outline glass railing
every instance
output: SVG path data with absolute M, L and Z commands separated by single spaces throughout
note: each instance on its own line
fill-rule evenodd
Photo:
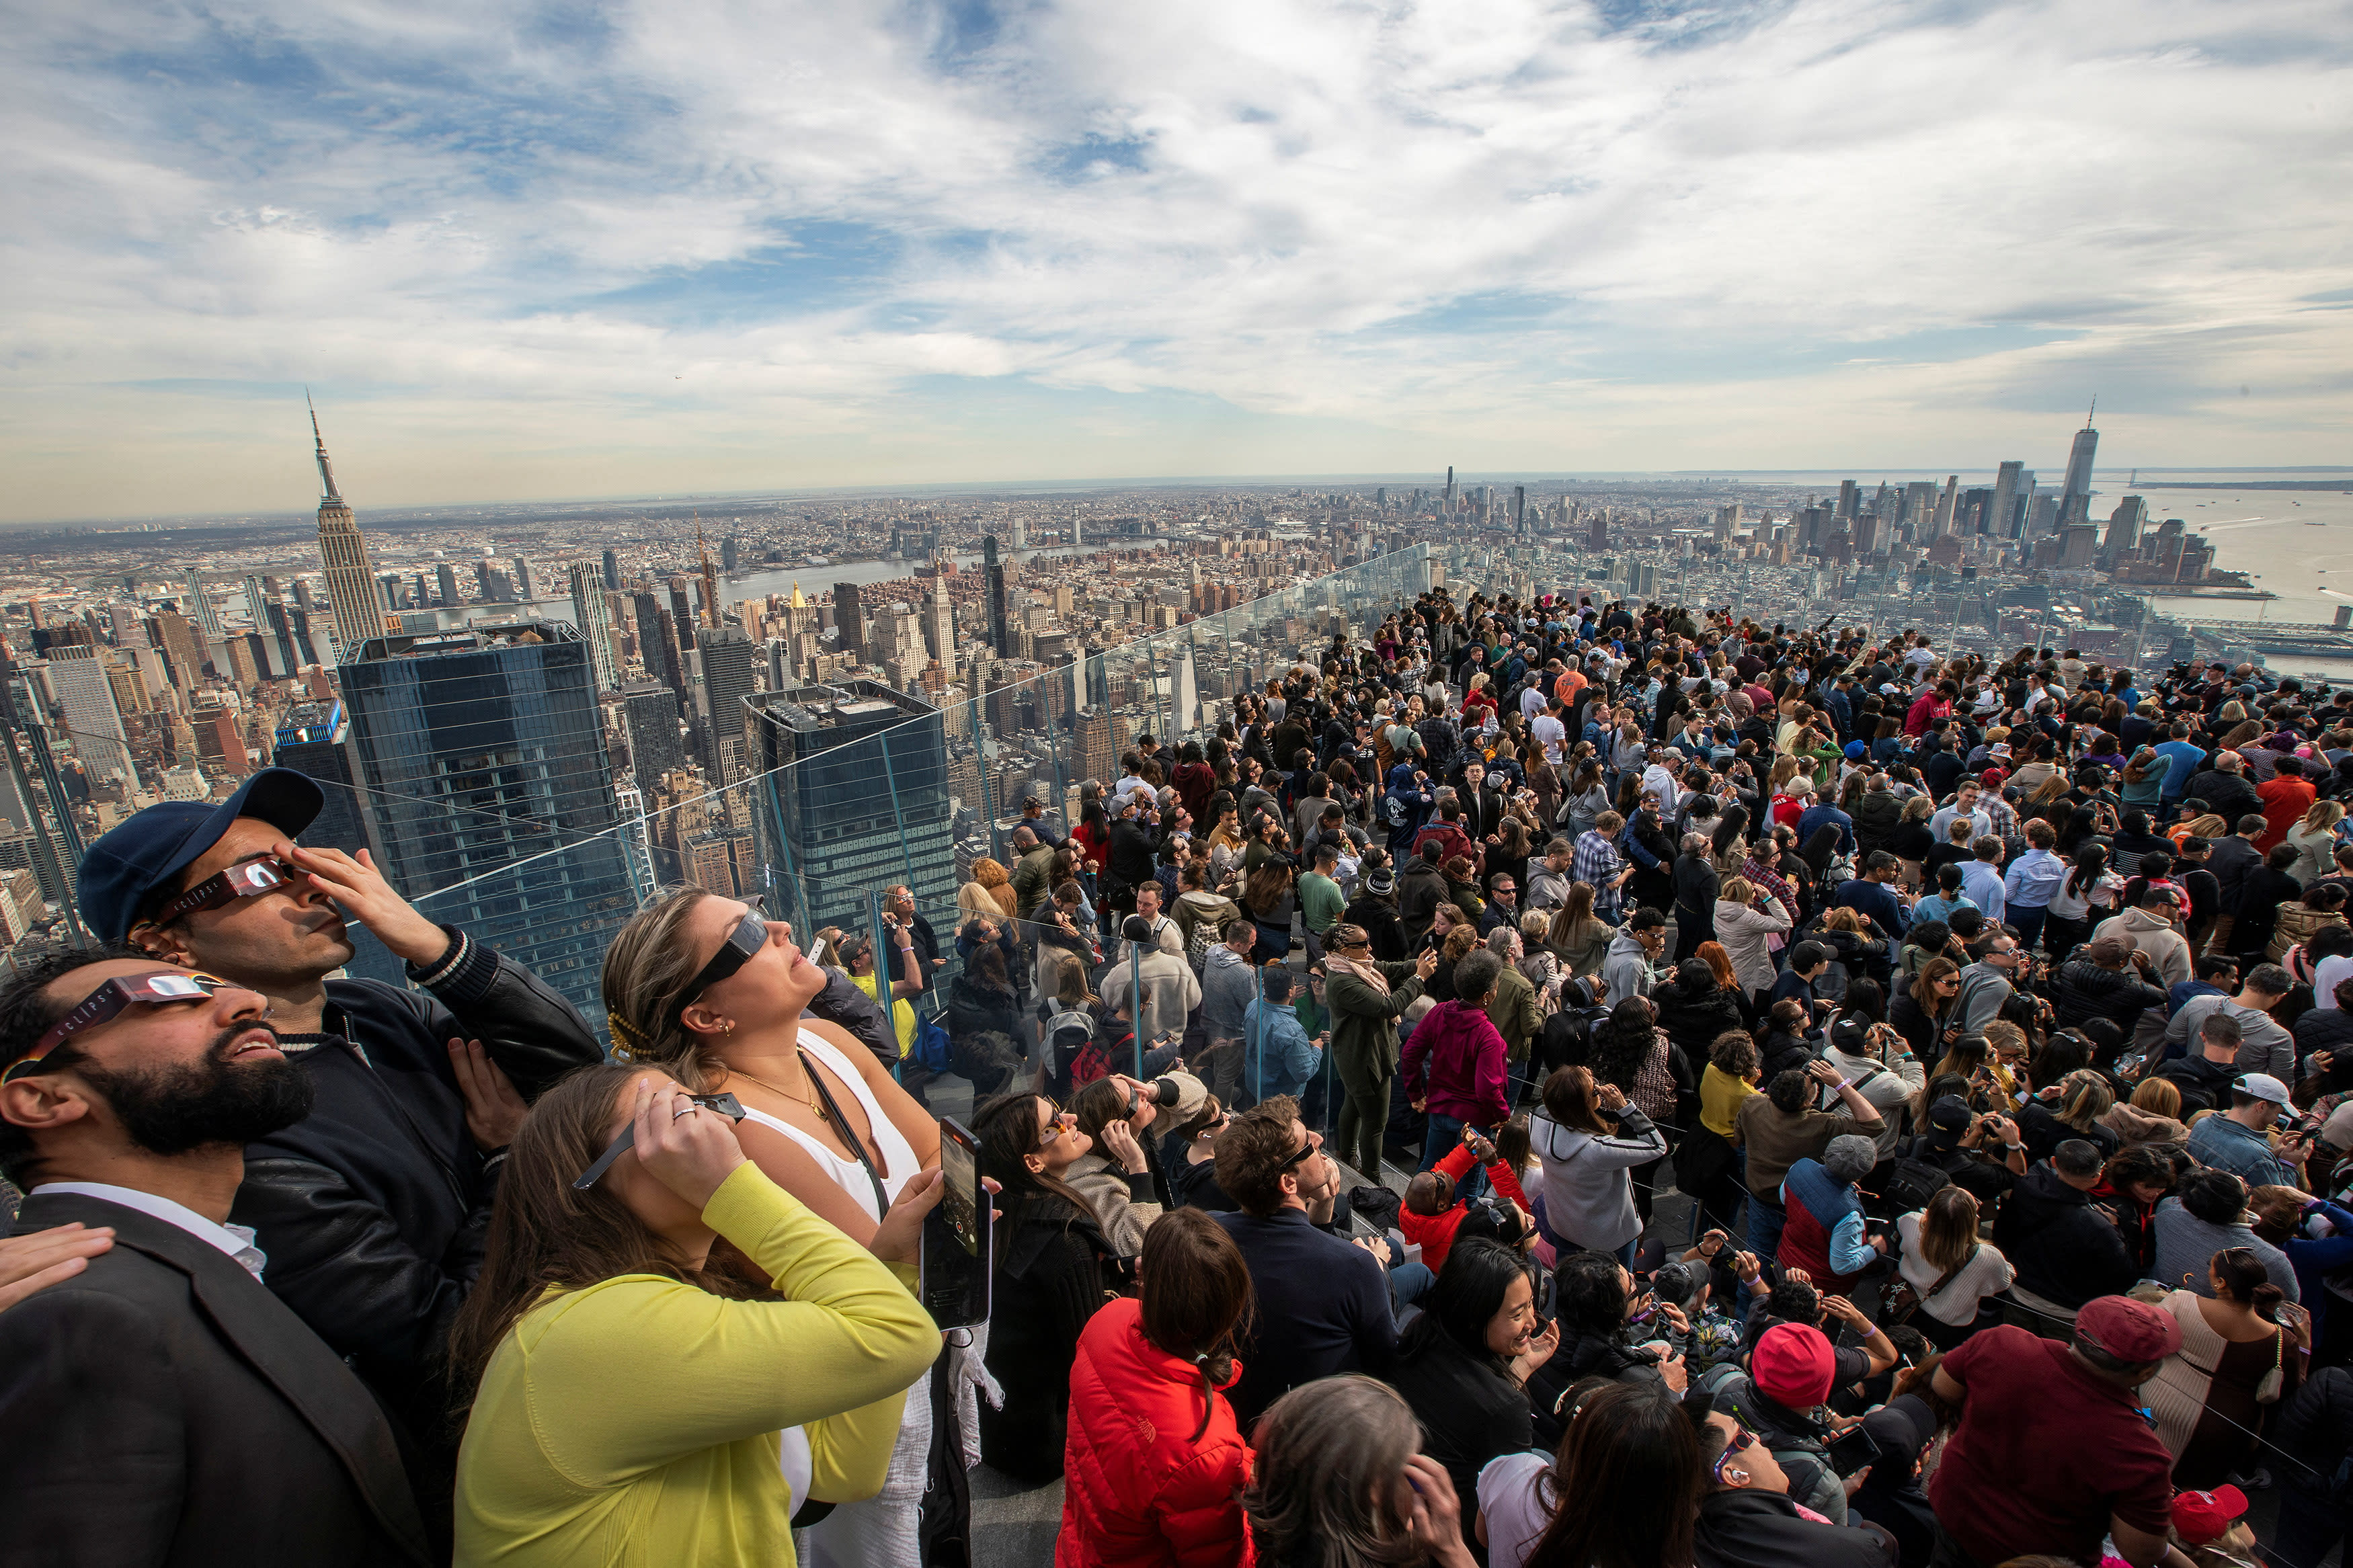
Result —
M 463 928 L 536 971 L 602 1026 L 597 970 L 611 936 L 658 888 L 684 884 L 750 899 L 805 933 L 868 923 L 875 895 L 904 886 L 949 946 L 960 888 L 992 862 L 1015 877 L 1034 903 L 1048 868 L 1029 856 L 1030 821 L 1053 838 L 1103 839 L 1083 784 L 1112 793 L 1129 756 L 1145 751 L 1167 784 L 1190 747 L 1238 736 L 1238 704 L 1257 701 L 1296 664 L 1318 669 L 1335 635 L 1367 637 L 1437 578 L 1484 586 L 1497 558 L 1457 546 L 1420 545 L 1171 626 L 1135 627 L 1126 642 L 1071 650 L 1054 627 L 1032 633 L 1050 663 L 990 659 L 948 673 L 920 649 L 880 652 L 887 674 L 913 682 L 916 694 L 874 674 L 840 675 L 829 657 L 796 666 L 794 638 L 752 644 L 746 668 L 729 674 L 702 654 L 702 680 L 682 692 L 655 678 L 628 681 L 613 733 L 603 740 L 583 645 L 558 642 L 507 654 L 514 666 L 438 700 L 478 705 L 455 740 L 434 715 L 398 743 L 430 748 L 402 800 L 354 790 L 393 879 L 429 917 Z M 389 955 L 375 948 L 353 967 L 396 979 Z M 1089 893 L 1131 865 L 1101 856 Z M 721 724 L 702 710 L 721 688 Z M 1195 836 L 1212 836 L 1217 823 L 1188 823 Z

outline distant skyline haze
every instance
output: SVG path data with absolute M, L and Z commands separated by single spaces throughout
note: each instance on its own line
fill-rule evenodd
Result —
M 2055 485 L 2092 395 L 2099 395 L 2098 471 L 2345 463 L 2353 446 L 2353 10 L 2280 0 L 2005 4 L 1650 0 L 1373 5 L 1262 1 L 1149 8 L 946 0 L 752 8 L 254 0 L 159 6 L 93 3 L 16 10 L 1 70 L 9 307 L 0 344 L 0 521 L 306 508 L 319 487 L 301 388 L 310 384 L 343 489 L 358 510 L 586 496 L 1199 475 L 1814 469 L 1951 471 L 2017 459 Z

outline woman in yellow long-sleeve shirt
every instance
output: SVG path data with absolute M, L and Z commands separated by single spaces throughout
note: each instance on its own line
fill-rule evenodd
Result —
M 732 1122 L 657 1071 L 605 1065 L 578 1071 L 542 1096 L 514 1142 L 493 1215 L 484 1268 L 452 1334 L 453 1373 L 473 1399 L 459 1461 L 456 1537 L 459 1564 L 793 1564 L 790 1517 L 797 1501 L 780 1468 L 779 1429 L 805 1426 L 810 1452 L 807 1494 L 832 1502 L 869 1496 L 881 1486 L 908 1387 L 940 1351 L 939 1333 L 907 1286 L 923 1215 L 940 1196 L 935 1170 L 909 1181 L 867 1250 L 803 1206 L 744 1156 Z M 573 1184 L 626 1130 L 635 1140 L 586 1191 Z

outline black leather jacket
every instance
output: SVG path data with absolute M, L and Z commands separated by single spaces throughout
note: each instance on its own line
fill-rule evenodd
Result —
M 329 980 L 322 1033 L 280 1037 L 287 1053 L 311 1071 L 315 1107 L 305 1120 L 250 1146 L 231 1221 L 253 1227 L 268 1260 L 264 1282 L 366 1381 L 414 1444 L 419 1497 L 427 1497 L 454 1455 L 439 1366 L 450 1323 L 479 1271 L 496 1181 L 496 1158 L 476 1149 L 447 1050 L 450 1038 L 478 1038 L 527 1100 L 569 1072 L 604 1058 L 603 1047 L 572 1006 L 531 972 L 448 928 L 452 945 L 430 970 L 408 969 L 422 993 L 361 979 Z

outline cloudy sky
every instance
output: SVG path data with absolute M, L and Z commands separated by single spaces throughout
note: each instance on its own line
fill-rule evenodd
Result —
M 214 5 L 15 5 L 0 72 L 6 303 L 0 323 L 0 519 L 305 507 L 314 495 L 300 389 L 314 389 L 345 487 L 360 508 L 468 500 L 1031 478 L 1630 468 L 2063 467 L 2066 436 L 2097 391 L 2105 466 L 2353 463 L 2353 8 L 2280 0 L 1905 0 L 1049 3 L 504 4 L 496 0 L 237 0 Z

